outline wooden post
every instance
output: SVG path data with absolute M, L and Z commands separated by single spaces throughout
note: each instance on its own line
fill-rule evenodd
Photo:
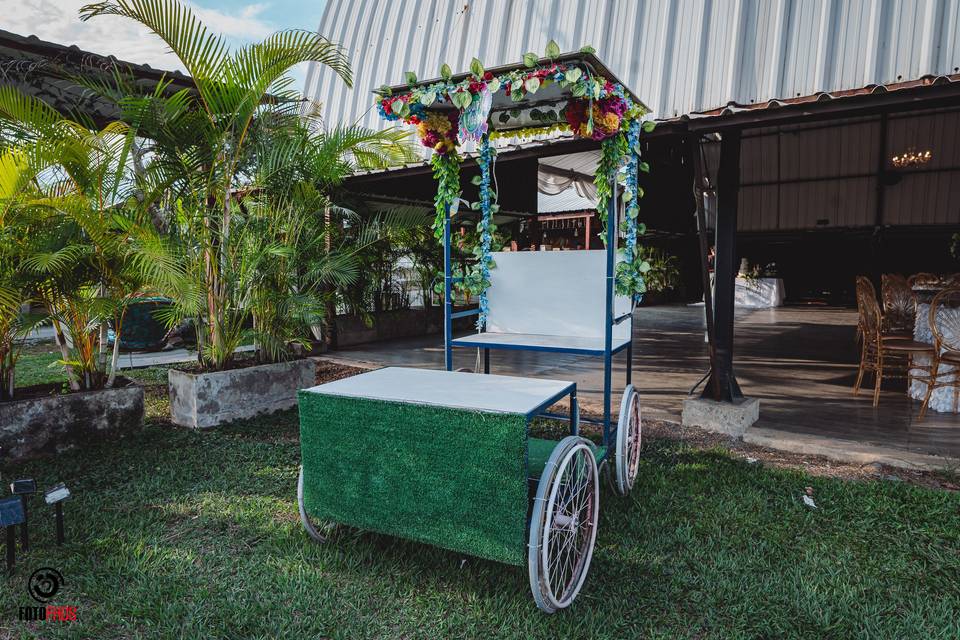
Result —
M 714 334 L 715 344 L 712 353 L 712 372 L 703 393 L 704 398 L 733 403 L 743 397 L 733 371 L 734 304 L 737 267 L 736 237 L 740 163 L 740 130 L 733 130 L 722 133 L 718 176 L 717 225 L 717 240 L 715 266 L 715 293 Z

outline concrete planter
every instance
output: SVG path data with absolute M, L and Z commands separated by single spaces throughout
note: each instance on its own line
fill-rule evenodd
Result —
M 130 383 L 126 386 L 100 390 L 47 396 L 0 403 L 0 447 L 6 460 L 19 460 L 47 452 L 60 452 L 97 437 L 120 431 L 128 431 L 142 427 L 144 415 L 144 393 L 140 386 Z
M 236 420 L 295 407 L 297 390 L 314 386 L 316 366 L 313 360 L 305 359 L 216 372 L 191 373 L 173 369 L 168 370 L 168 382 L 172 419 L 175 424 L 196 428 L 208 428 Z

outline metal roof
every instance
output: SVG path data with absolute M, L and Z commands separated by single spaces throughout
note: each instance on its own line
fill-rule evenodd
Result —
M 181 72 L 155 69 L 147 65 L 122 61 L 112 56 L 106 56 L 82 50 L 74 44 L 69 46 L 42 40 L 34 36 L 24 36 L 0 29 L 0 83 L 15 86 L 26 94 L 39 98 L 63 113 L 70 115 L 85 114 L 101 125 L 120 116 L 116 105 L 70 79 L 76 76 L 84 76 L 91 79 L 110 80 L 113 72 L 118 71 L 132 78 L 135 83 L 146 90 L 150 90 L 161 81 L 170 83 L 170 89 L 175 90 L 195 87 L 191 77 Z
M 373 128 L 383 127 L 368 93 L 383 83 L 400 82 L 406 69 L 422 77 L 434 76 L 443 62 L 455 69 L 465 69 L 474 55 L 490 66 L 519 60 L 525 51 L 542 52 L 548 40 L 554 39 L 562 50 L 575 50 L 586 43 L 594 46 L 613 72 L 663 119 L 709 111 L 721 105 L 751 105 L 855 89 L 960 73 L 960 0 L 647 0 L 643 2 L 555 0 L 328 0 L 318 31 L 347 48 L 355 70 L 355 89 L 350 90 L 328 70 L 314 66 L 309 70 L 304 93 L 322 104 L 328 122 L 355 122 Z
M 547 65 L 554 63 L 575 66 L 588 70 L 595 76 L 600 76 L 614 83 L 620 83 L 628 97 L 643 108 L 645 114 L 650 109 L 609 69 L 607 65 L 594 54 L 585 52 L 566 52 L 552 59 L 544 57 L 538 60 L 538 65 Z M 416 88 L 423 88 L 444 80 L 440 76 L 425 80 L 420 80 L 411 84 L 396 84 L 389 87 L 391 95 L 407 93 Z M 487 73 L 497 76 L 515 71 L 524 71 L 529 69 L 523 61 L 503 64 L 485 69 Z M 511 108 L 519 105 L 499 91 L 494 94 L 492 110 L 497 112 L 498 108 Z M 541 92 L 553 92 L 552 98 L 560 98 L 569 99 L 569 92 L 555 86 L 544 87 L 536 93 L 536 98 L 529 98 L 530 103 L 540 101 Z M 456 84 L 471 77 L 470 71 L 451 75 L 449 82 Z M 380 94 L 379 88 L 375 93 Z

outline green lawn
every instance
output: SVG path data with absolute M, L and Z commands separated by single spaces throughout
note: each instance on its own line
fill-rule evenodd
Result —
M 896 482 L 848 482 L 748 464 L 719 450 L 695 450 L 669 440 L 647 443 L 637 484 L 630 498 L 623 499 L 604 488 L 597 548 L 585 588 L 571 609 L 549 617 L 538 612 L 529 594 L 526 571 L 365 532 L 342 530 L 325 546 L 310 542 L 300 526 L 294 497 L 299 455 L 295 411 L 202 433 L 175 428 L 159 417 L 165 409 L 159 393 L 151 391 L 148 425 L 142 432 L 18 468 L 2 468 L 2 476 L 33 475 L 44 486 L 63 479 L 76 495 L 67 506 L 69 545 L 55 548 L 49 512 L 35 501 L 34 550 L 0 589 L 0 637 L 85 638 L 440 638 L 563 638 L 586 637 L 625 638 L 960 638 L 960 495 Z M 31 604 L 24 587 L 30 572 L 41 566 L 59 567 L 67 582 L 56 603 L 78 605 L 79 624 L 41 623 L 31 628 L 16 621 L 17 606 Z M 807 485 L 814 487 L 818 510 L 806 508 L 799 497 Z

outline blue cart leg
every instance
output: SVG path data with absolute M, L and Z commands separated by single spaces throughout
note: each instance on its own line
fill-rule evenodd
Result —
M 450 208 L 448 203 L 445 210 L 443 234 L 444 250 L 444 333 L 445 367 L 447 371 L 452 371 L 453 367 L 452 354 L 452 315 L 453 311 L 451 277 L 451 237 Z
M 632 338 L 627 346 L 626 351 L 627 364 L 626 367 L 626 385 L 630 385 L 632 382 L 632 369 L 633 359 Z
M 615 261 L 617 250 L 617 238 L 618 210 L 616 181 L 614 176 L 611 180 L 611 194 L 607 203 L 606 270 L 604 369 L 604 414 L 603 445 L 608 446 L 612 444 L 611 431 L 612 351 L 612 338 L 614 319 L 614 295 Z
M 579 416 L 577 394 L 575 389 L 571 392 L 570 399 L 570 433 L 575 436 L 579 434 Z

